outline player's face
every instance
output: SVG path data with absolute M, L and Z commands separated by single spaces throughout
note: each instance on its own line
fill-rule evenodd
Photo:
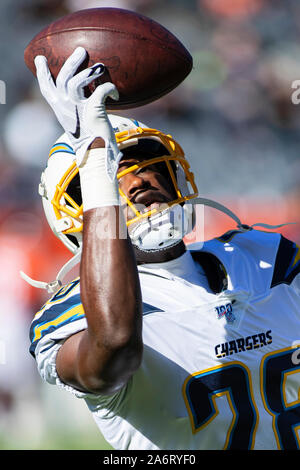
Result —
M 125 195 L 138 209 L 141 213 L 155 209 L 168 202 L 173 200 L 177 197 L 168 171 L 164 162 L 160 163 L 154 164 L 136 170 L 123 176 L 118 180 L 120 188 Z M 124 170 L 141 161 L 137 156 L 133 158 L 126 158 L 122 159 L 119 165 L 119 172 Z M 127 222 L 136 216 L 129 206 L 125 206 L 125 215 Z

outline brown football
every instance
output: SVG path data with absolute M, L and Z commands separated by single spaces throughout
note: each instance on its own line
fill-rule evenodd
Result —
M 119 92 L 119 102 L 108 98 L 107 103 L 107 109 L 127 109 L 144 105 L 158 99 L 172 90 L 180 84 L 190 72 L 193 64 L 191 55 L 179 40 L 171 32 L 155 21 L 143 15 L 123 9 L 115 8 L 94 8 L 75 12 L 59 19 L 50 24 L 34 37 L 25 49 L 24 58 L 26 64 L 35 76 L 34 56 L 43 55 L 47 57 L 50 70 L 55 80 L 63 64 L 70 54 L 80 45 L 88 51 L 88 59 L 80 69 L 101 62 L 105 65 L 105 73 L 89 87 L 88 94 L 92 91 L 101 83 L 110 81 L 115 84 Z

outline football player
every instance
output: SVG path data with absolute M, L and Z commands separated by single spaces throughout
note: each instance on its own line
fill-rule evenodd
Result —
M 176 450 L 221 449 L 298 449 L 300 442 L 300 406 L 299 395 L 300 373 L 300 248 L 279 234 L 257 230 L 239 224 L 237 229 L 203 244 L 185 245 L 182 238 L 194 228 L 195 214 L 192 202 L 197 200 L 197 188 L 182 149 L 172 137 L 130 119 L 107 115 L 104 104 L 107 96 L 117 100 L 117 91 L 111 83 L 101 84 L 89 98 L 84 97 L 83 88 L 104 71 L 100 63 L 75 75 L 87 52 L 79 47 L 64 64 L 54 85 L 45 57 L 38 56 L 35 61 L 41 92 L 54 111 L 65 132 L 51 149 L 47 167 L 42 175 L 40 190 L 47 218 L 53 231 L 74 255 L 52 283 L 31 282 L 52 292 L 52 296 L 35 316 L 31 326 L 31 351 L 42 378 L 84 399 L 105 439 L 116 449 Z M 80 277 L 65 285 L 61 281 L 69 269 L 80 260 Z

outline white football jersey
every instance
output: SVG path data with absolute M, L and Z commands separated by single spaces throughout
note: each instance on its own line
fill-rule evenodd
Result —
M 188 251 L 178 259 L 165 263 L 139 266 L 143 303 L 143 332 L 144 350 L 142 363 L 139 369 L 119 392 L 111 396 L 84 394 L 61 382 L 56 373 L 55 360 L 57 352 L 64 340 L 74 333 L 86 328 L 87 324 L 80 298 L 80 282 L 79 278 L 59 290 L 36 315 L 31 326 L 31 353 L 35 357 L 41 377 L 51 384 L 56 384 L 84 399 L 105 439 L 116 449 L 172 450 L 225 449 L 298 449 L 300 445 L 300 248 L 279 234 L 253 230 L 243 232 L 234 230 L 217 239 L 187 247 Z

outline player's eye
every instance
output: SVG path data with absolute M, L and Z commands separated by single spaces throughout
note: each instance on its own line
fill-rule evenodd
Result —
M 134 172 L 136 175 L 147 172 L 151 171 L 152 172 L 157 172 L 158 170 L 159 169 L 155 168 L 155 165 L 149 165 L 147 166 L 146 166 L 139 168 Z

